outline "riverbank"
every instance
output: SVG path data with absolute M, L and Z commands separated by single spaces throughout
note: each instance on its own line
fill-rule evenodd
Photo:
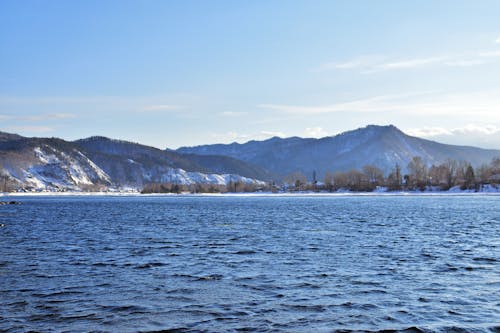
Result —
M 185 192 L 177 194 L 175 193 L 153 193 L 143 194 L 138 191 L 114 192 L 22 192 L 0 193 L 0 197 L 46 196 L 49 197 L 54 196 L 139 196 L 143 197 L 150 196 L 161 196 L 176 197 L 180 196 L 201 197 L 295 197 L 329 197 L 352 196 L 459 196 L 496 195 L 500 195 L 500 186 L 496 187 L 492 186 L 479 191 L 469 190 L 462 190 L 458 188 L 452 188 L 447 191 L 437 190 L 415 191 L 389 191 L 381 189 L 371 192 L 365 192 L 341 191 L 332 192 L 322 191 L 318 192 L 308 191 L 286 192 L 261 192 L 239 193 L 230 192 L 224 193 L 193 193 Z

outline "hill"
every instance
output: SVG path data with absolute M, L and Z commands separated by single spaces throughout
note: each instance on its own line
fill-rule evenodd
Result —
M 370 125 L 334 136 L 317 139 L 292 137 L 288 138 L 280 138 L 276 137 L 263 141 L 252 141 L 242 144 L 234 143 L 225 145 L 221 144 L 179 148 L 177 152 L 204 155 L 223 155 L 238 159 L 264 168 L 282 177 L 294 172 L 302 172 L 310 178 L 315 170 L 319 178 L 329 171 L 347 171 L 353 169 L 359 169 L 368 164 L 377 166 L 387 173 L 398 163 L 404 170 L 414 156 L 420 156 L 429 165 L 441 163 L 447 159 L 470 161 L 474 166 L 490 162 L 492 158 L 500 156 L 500 150 L 492 150 L 463 146 L 448 145 L 407 135 L 394 126 L 382 126 Z
M 180 184 L 192 184 L 197 183 L 222 185 L 231 181 L 252 182 L 266 177 L 267 172 L 258 167 L 255 167 L 229 157 L 184 155 L 173 151 L 166 151 L 135 143 L 101 137 L 93 137 L 72 142 L 56 138 L 29 138 L 7 133 L 0 133 L 0 175 L 3 181 L 3 186 L 11 189 L 68 191 L 79 190 L 97 191 L 113 188 L 120 189 L 140 189 L 148 183 L 170 182 Z

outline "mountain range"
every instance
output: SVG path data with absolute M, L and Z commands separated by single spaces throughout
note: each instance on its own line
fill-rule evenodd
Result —
M 294 172 L 301 172 L 311 180 L 314 171 L 320 180 L 327 171 L 347 171 L 353 169 L 360 169 L 365 165 L 375 165 L 387 173 L 398 164 L 404 171 L 411 159 L 415 156 L 420 156 L 429 165 L 441 163 L 448 159 L 469 161 L 474 167 L 490 162 L 492 158 L 500 156 L 500 150 L 486 149 L 464 146 L 459 146 L 444 144 L 407 135 L 393 125 L 385 126 L 370 125 L 363 128 L 345 132 L 338 135 L 318 139 L 297 137 L 285 138 L 274 137 L 264 141 L 252 141 L 242 144 L 234 143 L 196 146 L 179 148 L 177 152 L 204 155 L 221 155 L 231 157 L 260 166 L 281 177 Z
M 250 141 L 246 143 L 219 144 L 180 148 L 176 150 L 164 150 L 135 143 L 96 136 L 74 141 L 67 141 L 57 138 L 30 138 L 8 133 L 0 132 L 0 190 L 8 186 L 12 190 L 38 191 L 43 190 L 61 191 L 84 190 L 91 191 L 115 189 L 119 190 L 128 189 L 139 190 L 149 183 L 168 182 L 187 185 L 197 183 L 225 185 L 231 182 L 259 183 L 263 181 L 281 181 L 290 173 L 301 172 L 311 179 L 314 172 L 320 180 L 327 171 L 346 171 L 352 169 L 359 169 L 368 164 L 377 166 L 387 173 L 398 163 L 404 170 L 413 156 L 420 156 L 428 165 L 440 163 L 448 159 L 469 161 L 475 166 L 490 162 L 492 158 L 500 156 L 500 150 L 484 149 L 472 147 L 447 145 L 406 135 L 394 126 L 369 126 L 333 136 L 317 139 L 293 137 L 289 138 L 273 138 L 262 141 Z
M 61 191 L 83 190 L 92 191 L 115 189 L 121 190 L 126 189 L 139 190 L 148 183 L 170 182 L 187 185 L 197 183 L 225 185 L 229 182 L 261 183 L 258 179 L 267 179 L 269 173 L 261 168 L 253 166 L 230 157 L 184 154 L 173 151 L 166 151 L 135 143 L 101 137 L 92 137 L 71 142 L 56 138 L 29 138 L 7 133 L 0 133 L 0 174 L 4 187 L 23 190 L 34 191 L 44 190 Z

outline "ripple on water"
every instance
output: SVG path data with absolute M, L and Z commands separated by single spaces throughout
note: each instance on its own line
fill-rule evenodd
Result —
M 1 229 L 0 296 L 4 301 L 0 309 L 0 331 L 60 331 L 217 332 L 221 331 L 278 332 L 499 332 L 498 299 L 500 272 L 498 253 L 498 196 L 444 197 L 396 197 L 234 198 L 182 197 L 26 198 L 14 215 L 2 215 L 2 224 L 9 226 Z

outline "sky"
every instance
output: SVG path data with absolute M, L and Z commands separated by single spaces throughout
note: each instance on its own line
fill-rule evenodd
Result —
M 324 137 L 371 124 L 392 124 L 409 134 L 447 143 L 500 149 L 500 1 L 488 0 L 326 1 L 231 0 L 195 1 L 113 1 L 1 0 L 0 5 L 0 130 L 28 136 L 58 137 L 71 140 L 97 135 L 138 142 L 160 148 L 262 140 L 275 136 Z

